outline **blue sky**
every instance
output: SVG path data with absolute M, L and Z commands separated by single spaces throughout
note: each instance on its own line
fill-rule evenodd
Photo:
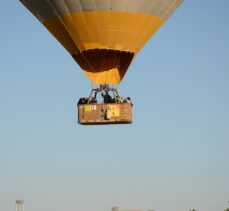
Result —
M 125 96 L 131 96 L 134 103 L 134 124 L 125 126 L 85 127 L 77 124 L 76 104 L 79 97 L 89 94 L 91 84 L 70 56 L 63 48 L 31 14 L 17 1 L 1 1 L 0 26 L 1 26 L 0 41 L 0 211 L 14 211 L 14 200 L 23 198 L 26 202 L 26 211 L 90 211 L 109 211 L 111 206 L 118 206 L 122 209 L 139 209 L 144 211 L 152 207 L 156 211 L 183 211 L 195 208 L 200 211 L 222 211 L 229 206 L 229 166 L 228 162 L 229 148 L 229 15 L 229 0 L 216 1 L 210 0 L 194 1 L 186 0 L 184 3 L 139 53 L 119 87 L 119 91 Z

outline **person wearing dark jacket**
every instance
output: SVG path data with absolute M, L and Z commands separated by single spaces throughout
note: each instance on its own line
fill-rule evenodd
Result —
M 105 95 L 102 95 L 104 100 L 104 103 L 112 103 L 113 101 L 112 97 L 109 95 L 108 90 L 107 92 L 106 90 Z

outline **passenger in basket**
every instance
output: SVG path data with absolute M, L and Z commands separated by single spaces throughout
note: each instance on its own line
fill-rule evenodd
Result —
M 97 104 L 97 101 L 95 97 L 92 97 L 89 103 L 92 104 Z
M 89 103 L 89 98 L 85 97 L 83 99 L 83 104 L 85 104 Z
M 77 104 L 78 105 L 83 104 L 83 98 L 80 98 Z
M 119 104 L 123 103 L 123 97 L 120 96 L 116 96 L 116 103 L 121 103 Z
M 114 101 L 116 102 L 114 103 L 119 103 L 119 96 L 115 96 Z
M 133 105 L 133 104 L 130 97 L 127 97 L 126 100 L 127 103 L 131 104 L 132 107 Z
M 104 99 L 104 103 L 112 103 L 113 101 L 112 97 L 109 95 L 108 90 L 107 92 L 106 90 L 105 95 L 102 95 Z
M 78 105 L 83 104 L 87 104 L 88 100 L 88 98 L 84 97 L 82 98 L 80 98 L 78 102 Z
M 124 98 L 120 96 L 119 97 L 119 103 L 123 104 L 124 102 Z

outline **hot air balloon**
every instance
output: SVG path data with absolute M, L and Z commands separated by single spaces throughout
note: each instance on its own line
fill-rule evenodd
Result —
M 78 64 L 85 74 L 98 88 L 92 90 L 90 97 L 78 107 L 79 114 L 85 118 L 85 122 L 81 121 L 83 117 L 79 117 L 79 123 L 91 124 L 96 123 L 132 123 L 131 106 L 122 110 L 122 102 L 118 107 L 116 98 L 119 96 L 116 90 L 110 86 L 119 84 L 127 72 L 128 68 L 138 52 L 160 27 L 173 13 L 184 0 L 20 0 L 25 6 L 53 35 L 64 47 L 71 55 Z M 99 105 L 94 102 L 95 109 L 88 104 L 94 93 L 95 97 L 99 91 L 104 97 L 112 93 L 115 99 L 111 107 L 107 106 L 110 102 L 105 103 L 98 109 Z M 101 113 L 95 114 L 97 110 L 110 111 L 101 115 Z M 98 116 L 103 116 L 102 119 L 98 120 Z M 89 119 L 86 118 L 87 114 Z

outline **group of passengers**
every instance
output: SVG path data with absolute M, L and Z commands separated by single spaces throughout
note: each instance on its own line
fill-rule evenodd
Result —
M 104 104 L 115 103 L 121 104 L 125 103 L 129 103 L 129 104 L 133 105 L 131 101 L 131 98 L 129 97 L 125 98 L 118 95 L 113 97 L 110 95 L 109 95 L 108 91 L 103 92 L 105 93 L 102 92 L 101 97 L 103 98 L 103 102 Z M 98 103 L 97 98 L 97 94 L 96 92 L 94 96 L 90 98 L 84 97 L 79 99 L 78 104 L 78 105 L 81 104 L 96 104 Z

